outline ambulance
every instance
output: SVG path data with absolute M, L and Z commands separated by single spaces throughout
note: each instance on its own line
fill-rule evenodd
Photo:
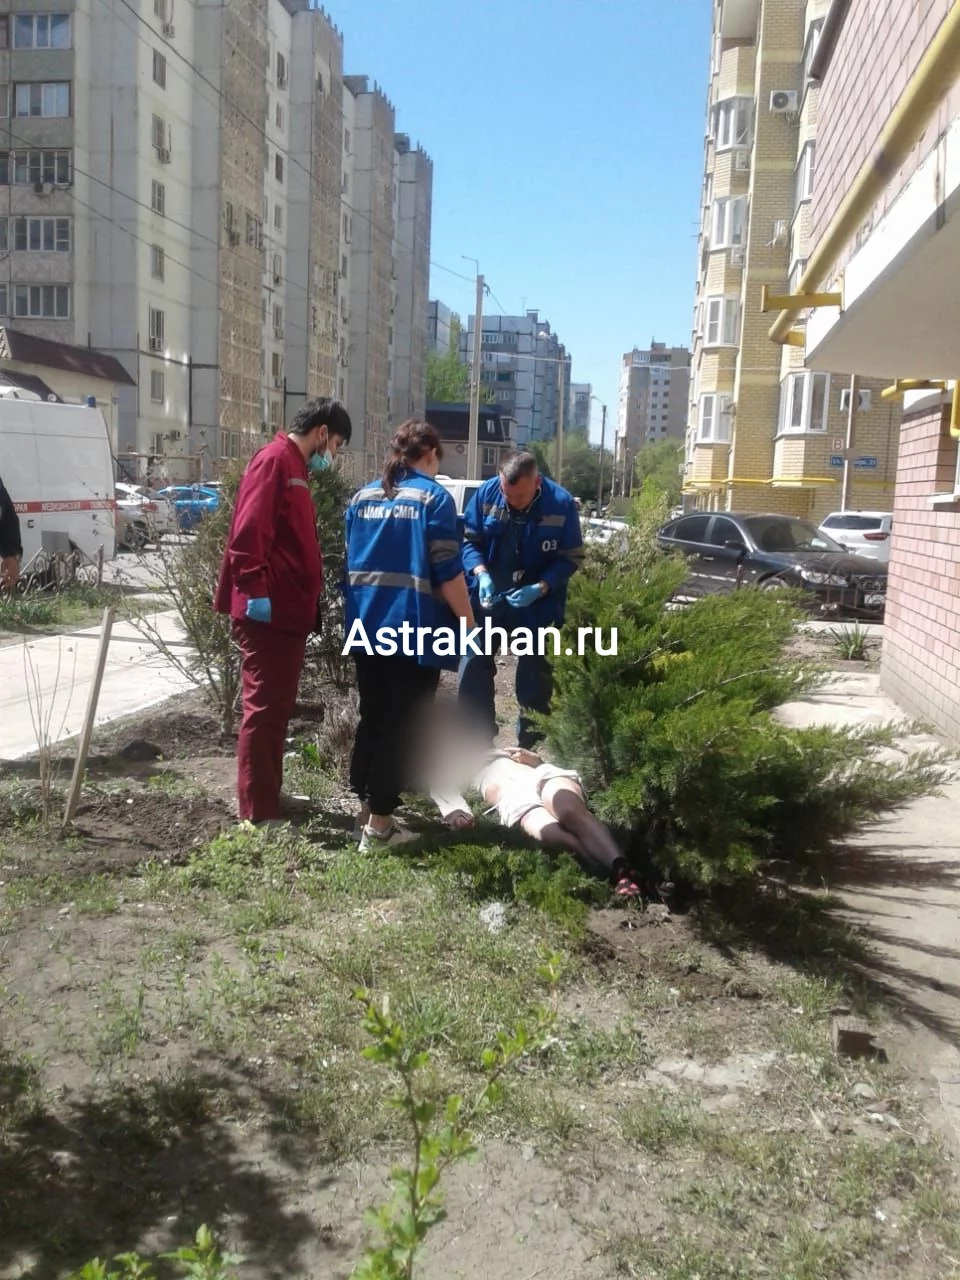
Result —
M 100 410 L 90 403 L 79 405 L 48 402 L 33 393 L 11 387 L 0 389 L 0 476 L 18 512 L 23 548 L 22 575 L 43 573 L 57 555 L 78 555 L 80 563 L 97 561 L 114 559 L 115 551 L 115 510 L 114 467 L 107 424 Z

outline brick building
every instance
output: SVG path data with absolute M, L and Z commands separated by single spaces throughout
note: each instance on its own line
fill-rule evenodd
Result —
M 960 739 L 960 475 L 957 440 L 960 420 L 950 388 L 959 368 L 960 299 L 955 270 L 960 247 L 960 4 L 946 0 L 926 0 L 880 5 L 873 0 L 835 0 L 828 8 L 811 72 L 819 83 L 820 113 L 808 264 L 795 287 L 802 293 L 839 294 L 840 307 L 825 298 L 806 314 L 791 310 L 777 316 L 770 332 L 794 356 L 804 356 L 806 369 L 838 377 L 857 374 L 891 383 L 898 379 L 914 381 L 902 402 L 882 677 L 885 687 L 907 708 Z
M 841 504 L 850 382 L 806 369 L 800 349 L 772 347 L 757 303 L 762 285 L 779 295 L 795 284 L 809 254 L 812 188 L 818 144 L 819 86 L 810 76 L 829 0 L 715 0 L 712 58 L 706 130 L 700 242 L 700 270 L 696 288 L 691 387 L 684 476 L 686 505 L 718 509 L 780 511 L 817 520 Z M 881 382 L 862 379 L 857 390 L 861 449 L 852 468 L 848 506 L 889 507 L 895 465 L 898 409 L 880 398 Z

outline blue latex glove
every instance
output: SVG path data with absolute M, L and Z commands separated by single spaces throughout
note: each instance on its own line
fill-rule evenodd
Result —
M 479 602 L 482 608 L 490 608 L 494 602 L 495 590 L 495 584 L 490 574 L 486 573 L 482 573 L 477 576 L 479 598 Z
M 272 608 L 270 598 L 253 598 L 248 601 L 246 608 L 246 617 L 251 620 L 261 623 L 270 623 L 272 618 Z
M 506 595 L 507 603 L 516 608 L 525 608 L 531 605 L 543 595 L 539 582 L 518 588 Z

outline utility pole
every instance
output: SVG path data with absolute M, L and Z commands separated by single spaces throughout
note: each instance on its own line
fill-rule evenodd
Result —
M 859 380 L 857 375 L 851 375 L 845 444 L 841 499 L 841 511 L 846 511 L 849 503 L 852 474 L 852 453 L 854 445 L 855 428 L 859 397 Z
M 479 407 L 481 367 L 481 350 L 484 286 L 484 277 L 478 273 L 476 279 L 476 300 L 475 304 L 473 345 L 468 434 L 467 471 L 467 480 L 479 480 Z
M 607 411 L 607 406 L 602 403 L 602 415 L 601 432 L 599 473 L 597 499 L 597 516 L 600 517 L 602 510 L 603 482 L 604 474 L 605 442 L 605 431 Z
M 565 384 L 564 372 L 567 358 L 563 357 L 558 362 L 558 396 L 556 452 L 557 462 L 557 483 L 562 486 L 563 450 Z

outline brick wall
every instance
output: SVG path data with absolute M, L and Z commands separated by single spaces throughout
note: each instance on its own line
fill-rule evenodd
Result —
M 958 446 L 949 437 L 946 412 L 939 410 L 904 419 L 899 456 L 881 679 L 882 685 L 906 710 L 930 722 L 960 742 L 960 504 L 931 507 L 930 495 L 952 490 Z
M 853 0 L 822 83 L 819 105 L 819 123 L 814 188 L 813 243 L 818 243 L 857 172 L 874 148 L 889 117 L 934 34 L 953 5 L 953 0 Z M 951 98 L 936 115 L 905 166 L 892 178 L 876 216 L 891 203 L 948 122 L 957 114 L 958 103 Z

